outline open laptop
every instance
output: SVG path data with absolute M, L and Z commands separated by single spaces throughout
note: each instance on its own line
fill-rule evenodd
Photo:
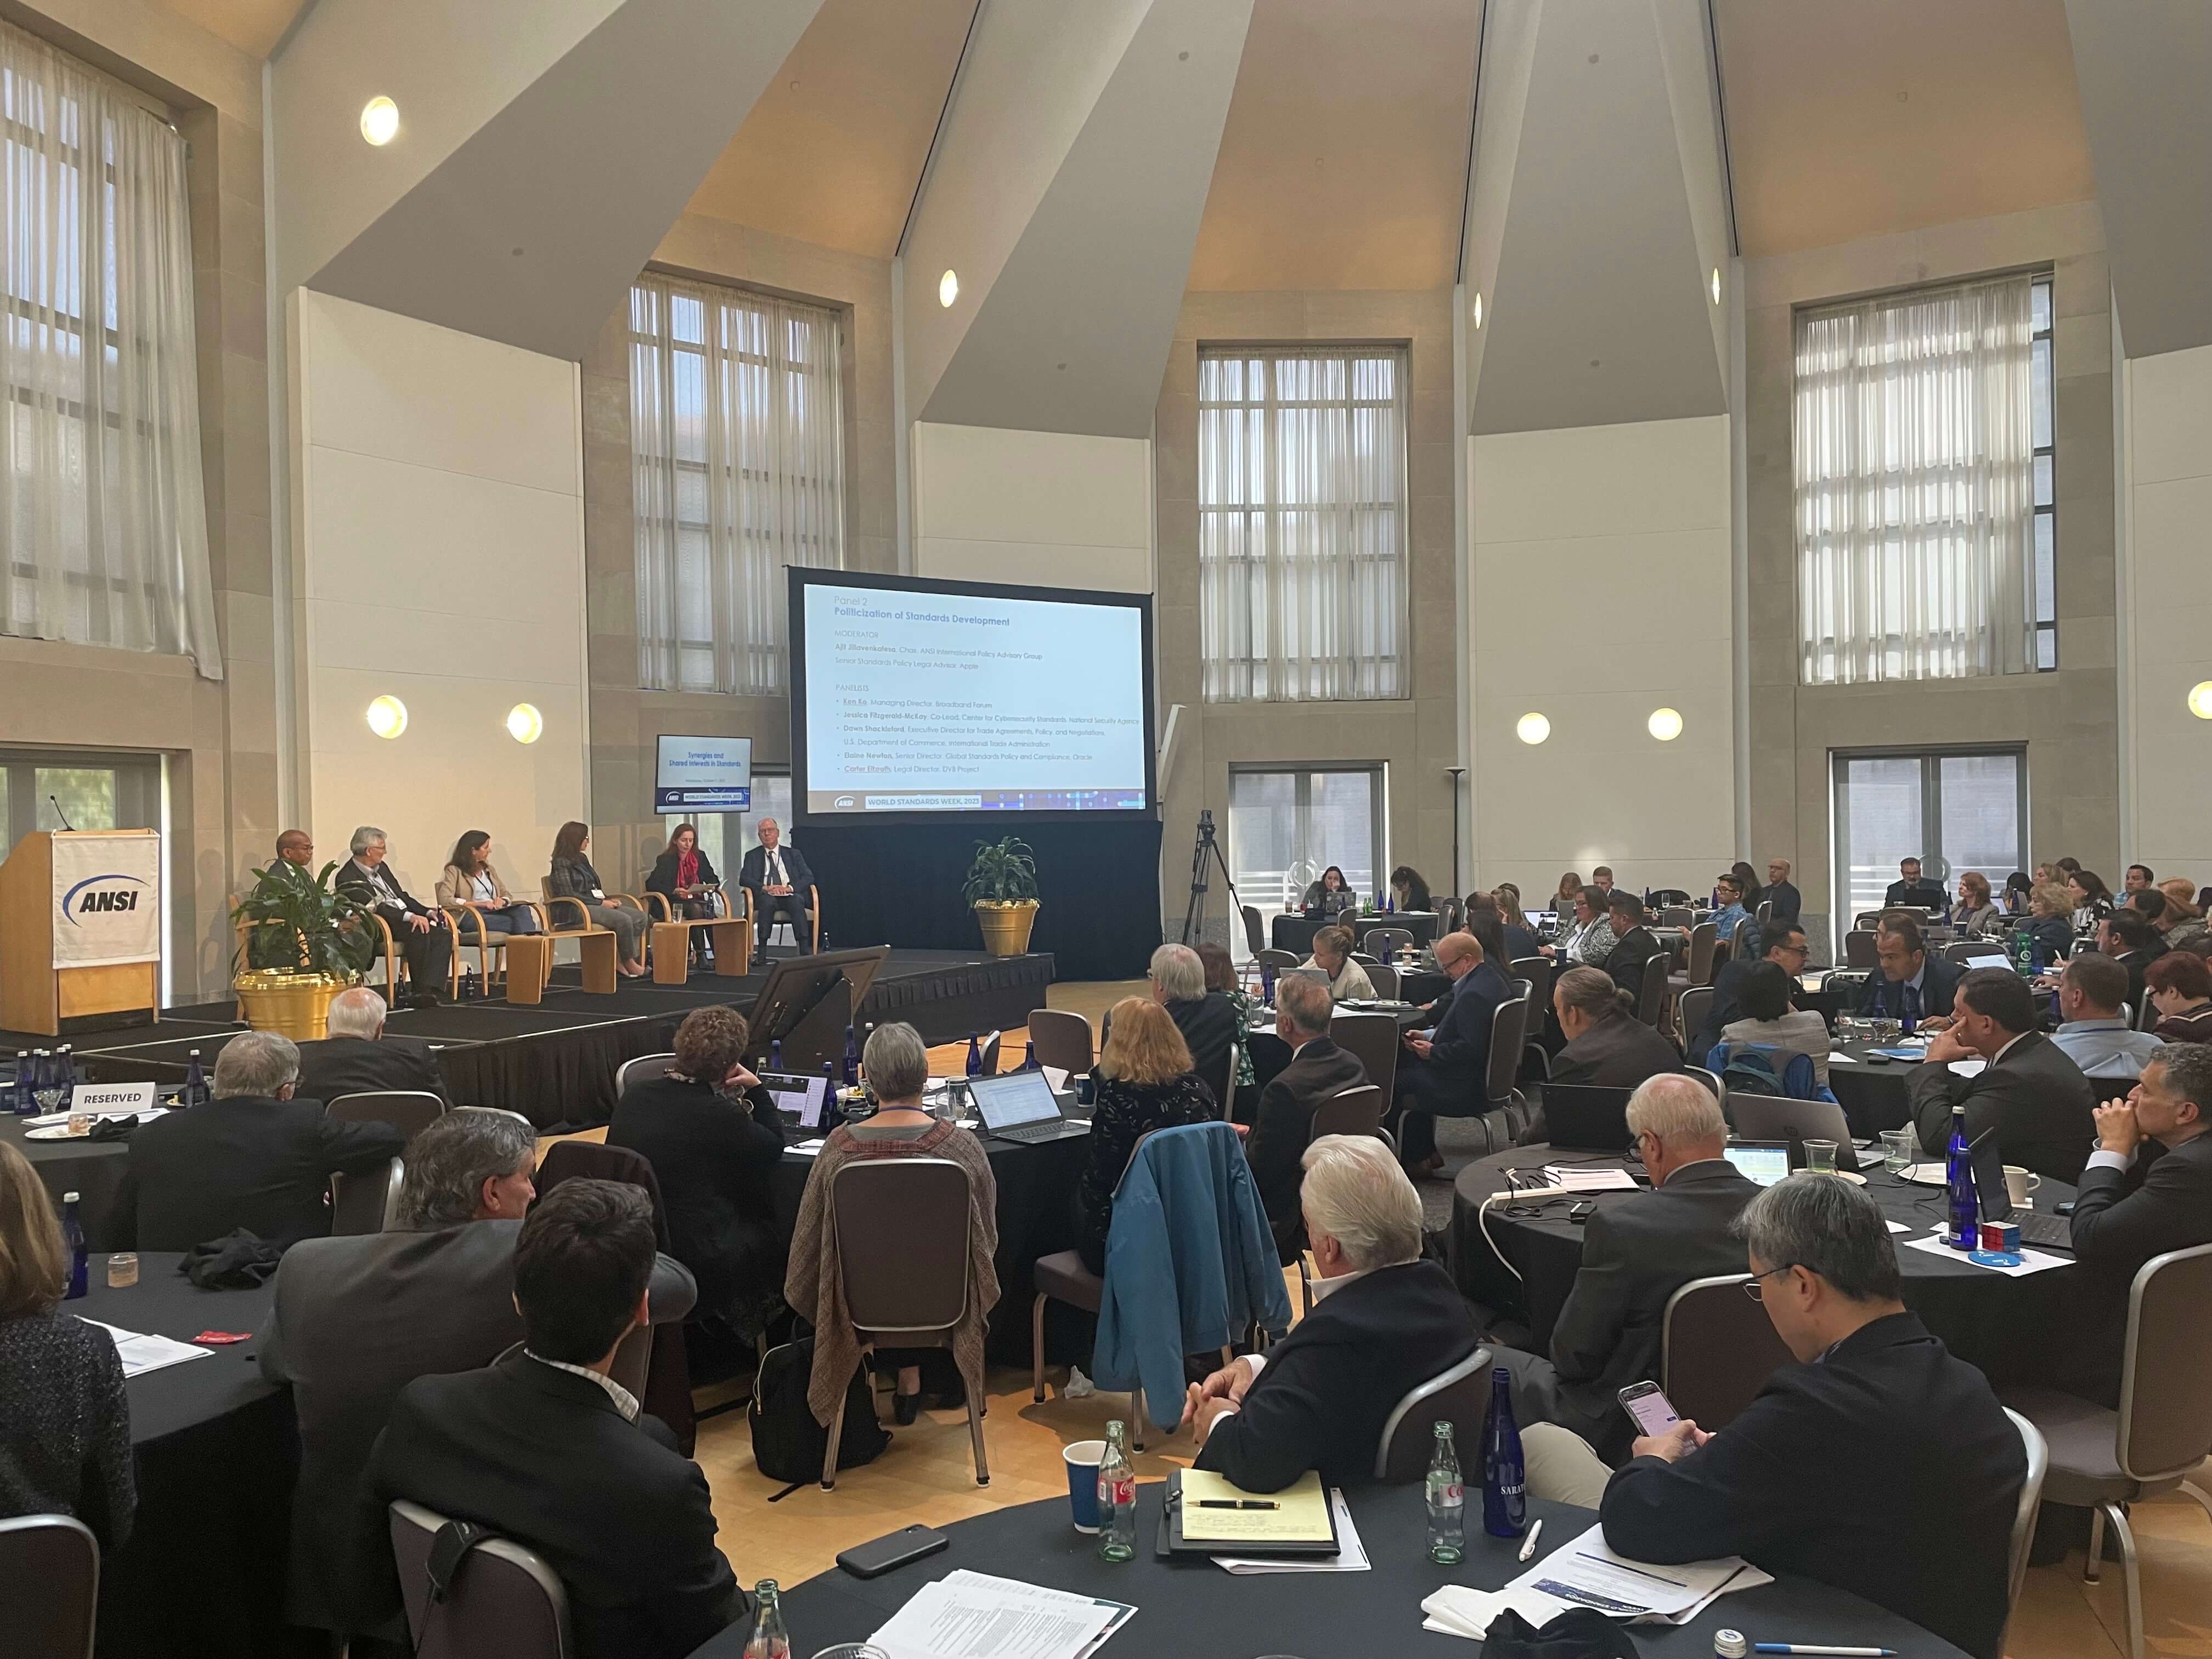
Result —
M 1625 1119 L 1632 1089 L 1592 1085 L 1546 1084 L 1541 1090 L 1548 1144 L 1555 1149 L 1626 1153 L 1633 1143 Z
M 966 1081 L 986 1134 L 999 1139 L 1034 1144 L 1089 1133 L 1089 1123 L 1066 1119 L 1042 1071 L 1021 1071 L 994 1076 L 979 1075 Z
M 1762 1187 L 1772 1186 L 1790 1174 L 1790 1146 L 1786 1140 L 1754 1140 L 1729 1138 L 1723 1156 L 1740 1175 Z
M 2003 1172 L 2003 1163 L 1995 1129 L 1987 1130 L 1972 1143 L 1970 1148 L 1981 1217 L 1989 1221 L 2017 1223 L 2023 1243 L 2073 1250 L 2069 1218 L 2014 1209 Z
M 825 1134 L 831 1080 L 826 1076 L 789 1073 L 763 1072 L 757 1074 L 777 1106 L 787 1139 L 805 1139 Z

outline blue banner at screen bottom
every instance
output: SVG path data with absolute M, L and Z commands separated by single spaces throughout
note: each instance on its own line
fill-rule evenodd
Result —
M 750 785 L 739 787 L 655 787 L 653 812 L 658 815 L 697 811 L 745 811 L 750 809 Z

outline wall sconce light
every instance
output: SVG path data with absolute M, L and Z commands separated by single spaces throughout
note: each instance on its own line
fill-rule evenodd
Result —
M 1721 303 L 1722 293 L 1721 272 L 1716 265 L 1712 270 L 1711 279 L 1711 293 L 1713 304 L 1717 307 Z
M 2197 683 L 2188 694 L 2187 705 L 2191 712 L 2200 720 L 2212 720 L 2212 680 Z
M 1479 331 L 1483 325 L 1484 307 L 1482 295 L 1478 291 L 1474 294 L 1472 309 L 1472 317 L 1473 325 Z
M 507 731 L 517 742 L 526 745 L 536 742 L 543 733 L 544 721 L 541 713 L 533 704 L 520 702 L 511 709 L 506 718 L 505 724 Z
M 959 284 L 956 272 L 948 268 L 941 276 L 938 292 L 941 307 L 950 308 L 955 302 L 959 294 Z
M 365 713 L 368 723 L 374 734 L 386 739 L 395 739 L 404 732 L 408 724 L 409 715 L 405 705 L 396 696 L 383 694 L 372 701 Z
M 1536 745 L 1544 743 L 1551 733 L 1551 724 L 1547 717 L 1540 713 L 1531 712 L 1522 716 L 1516 725 L 1516 734 L 1524 744 Z
M 380 95 L 371 99 L 364 106 L 360 119 L 361 132 L 365 141 L 373 147 L 381 147 L 389 143 L 397 134 L 399 125 L 399 114 L 395 102 L 390 97 Z
M 1684 728 L 1683 718 L 1678 711 L 1671 708 L 1663 707 L 1654 711 L 1648 719 L 1647 728 L 1652 737 L 1662 742 L 1670 742 L 1680 737 Z

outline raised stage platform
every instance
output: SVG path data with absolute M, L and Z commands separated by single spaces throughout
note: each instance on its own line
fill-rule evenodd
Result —
M 768 975 L 764 968 L 738 980 L 696 972 L 684 987 L 658 987 L 649 980 L 621 981 L 612 996 L 585 993 L 575 968 L 556 969 L 539 1005 L 518 1007 L 498 999 L 392 1012 L 386 1030 L 432 1042 L 455 1103 L 518 1110 L 542 1128 L 584 1127 L 605 1121 L 611 1113 L 613 1071 L 624 1059 L 667 1050 L 678 1024 L 694 1007 L 723 1003 L 748 1012 Z M 996 959 L 957 951 L 894 949 L 871 988 L 858 1016 L 863 1023 L 908 1021 L 933 1045 L 983 1031 L 1024 1025 L 1030 1012 L 1044 1006 L 1054 965 L 1047 953 Z M 167 1009 L 159 1022 L 72 1037 L 88 1081 L 176 1083 L 184 1079 L 192 1048 L 210 1069 L 223 1042 L 243 1028 L 228 1002 Z M 0 1048 L 53 1047 L 55 1038 L 0 1030 Z

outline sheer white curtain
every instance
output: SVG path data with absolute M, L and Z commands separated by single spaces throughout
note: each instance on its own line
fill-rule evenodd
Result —
M 842 568 L 845 548 L 840 319 L 830 310 L 648 273 L 632 287 L 631 399 L 641 686 L 760 696 L 786 686 L 787 565 Z
M 2032 557 L 2033 463 L 2030 276 L 1921 290 L 1802 313 L 1796 317 L 1794 446 L 1802 680 L 1817 684 L 1979 676 L 2032 671 L 2035 659 Z
M 0 25 L 0 199 L 4 201 L 7 327 L 0 336 L 0 384 L 9 401 L 8 464 L 0 472 L 0 532 L 7 541 L 8 580 L 0 585 L 0 633 L 192 656 L 204 678 L 222 678 L 211 589 L 199 436 L 190 234 L 183 140 L 118 84 L 12 27 Z
M 1210 702 L 1383 699 L 1406 696 L 1407 580 L 1407 359 L 1401 348 L 1314 347 L 1202 348 L 1200 362 L 1199 459 L 1200 602 L 1204 697 Z

